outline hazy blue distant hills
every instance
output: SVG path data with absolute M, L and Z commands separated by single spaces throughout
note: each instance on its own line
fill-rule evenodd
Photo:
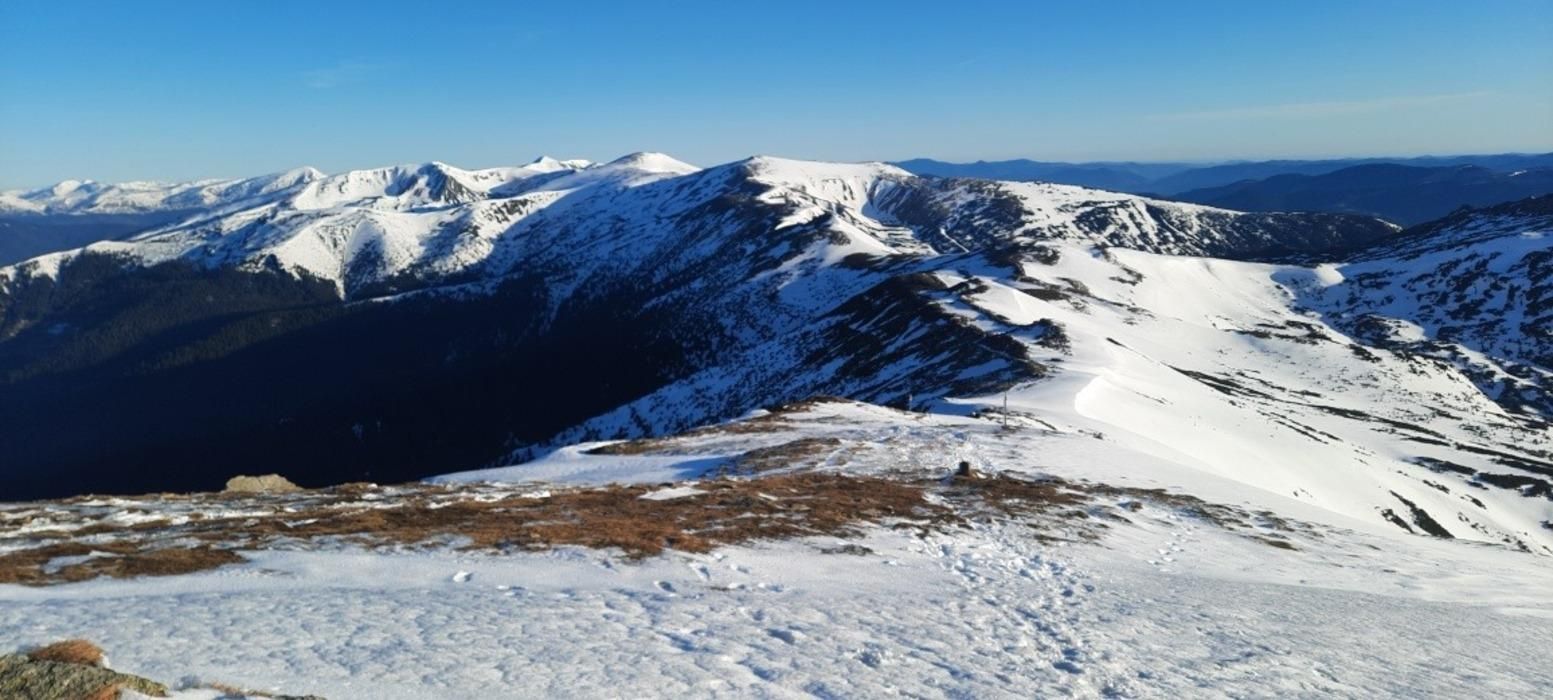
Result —
M 918 175 L 1004 180 L 1054 182 L 1138 194 L 1147 194 L 1244 211 L 1310 211 L 1356 213 L 1377 216 L 1405 226 L 1436 218 L 1463 206 L 1481 207 L 1553 192 L 1553 153 L 1347 159 L 1245 161 L 1214 164 L 1114 162 L 1071 163 L 1017 160 L 952 163 L 927 159 L 905 160 L 895 164 Z
M 1423 167 L 1385 163 L 1353 166 L 1318 175 L 1288 174 L 1183 192 L 1173 196 L 1177 199 L 1243 211 L 1315 211 L 1357 213 L 1377 216 L 1405 226 L 1439 218 L 1463 206 L 1481 207 L 1553 192 L 1553 168 L 1547 167 L 1501 172 L 1474 165 Z
M 1150 192 L 1174 195 L 1196 189 L 1216 187 L 1252 179 L 1262 179 L 1283 175 L 1297 175 L 1318 176 L 1358 166 L 1388 164 L 1412 166 L 1422 168 L 1446 168 L 1458 166 L 1473 166 L 1490 171 L 1503 173 L 1540 168 L 1553 168 L 1553 154 L 1500 154 L 1494 155 L 1400 158 L 1395 159 L 1379 158 L 1323 160 L 1288 160 L 1228 163 L 1179 171 L 1159 178 L 1150 184 Z
M 1079 163 L 1015 160 L 954 163 L 922 158 L 903 161 L 894 164 L 915 174 L 1002 180 L 1045 181 L 1129 192 L 1173 195 L 1192 190 L 1227 185 L 1245 180 L 1261 179 L 1282 175 L 1321 175 L 1356 166 L 1372 164 L 1392 164 L 1428 167 L 1475 166 L 1502 173 L 1541 168 L 1553 168 L 1553 153 L 1540 154 L 1508 154 L 1307 160 L 1239 161 L 1212 164 L 1192 163 L 1087 162 Z
M 1098 162 L 1090 163 L 1045 162 L 1022 159 L 998 161 L 979 161 L 972 163 L 954 163 L 921 158 L 894 163 L 899 167 L 919 175 L 925 175 L 1011 181 L 1045 181 L 1132 193 L 1150 191 L 1155 180 L 1198 167 L 1191 164 L 1177 163 Z

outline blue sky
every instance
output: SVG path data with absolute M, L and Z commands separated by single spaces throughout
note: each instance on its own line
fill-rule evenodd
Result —
M 1553 0 L 1216 2 L 1115 1 L 761 2 L 300 2 L 0 1 L 0 187 L 34 186 L 62 179 L 178 179 L 256 174 L 309 164 L 328 171 L 436 159 L 467 167 L 521 163 L 542 154 L 600 160 L 639 150 L 659 150 L 702 165 L 760 153 L 839 160 L 933 157 L 947 159 L 1172 160 L 1553 150 Z

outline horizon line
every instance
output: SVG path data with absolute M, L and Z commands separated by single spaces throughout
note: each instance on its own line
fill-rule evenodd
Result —
M 1183 165 L 1195 167 L 1257 163 L 1416 160 L 1435 158 L 1458 158 L 1514 156 L 1553 156 L 1553 145 L 1545 149 L 1541 148 L 1501 151 L 1428 152 L 1409 154 L 1243 157 L 1192 159 L 1131 160 L 1127 159 L 1050 160 L 1029 156 L 998 158 L 954 159 L 920 156 L 898 159 L 831 159 L 800 157 L 760 153 L 703 166 L 686 162 L 703 169 L 764 157 L 802 161 L 859 164 L 875 163 L 893 165 L 915 161 L 929 161 L 952 165 L 998 164 L 1017 162 L 1075 166 L 1096 165 Z M 34 192 L 68 182 L 119 185 L 138 183 L 165 185 L 231 181 L 308 169 L 316 170 L 326 175 L 385 168 L 436 164 L 449 165 L 464 171 L 514 166 L 508 163 L 471 167 L 456 166 L 446 161 L 434 159 L 421 161 L 411 160 L 379 165 L 332 170 L 306 164 L 254 174 L 205 176 L 182 179 L 141 178 L 118 180 L 101 180 L 94 178 L 71 178 L 27 186 L 0 186 L 0 193 Z M 638 153 L 657 153 L 671 157 L 672 153 L 664 151 L 638 150 L 610 160 L 595 160 L 584 158 L 565 158 L 542 154 L 521 164 L 531 164 L 547 159 L 562 161 L 585 161 L 595 165 L 606 164 Z

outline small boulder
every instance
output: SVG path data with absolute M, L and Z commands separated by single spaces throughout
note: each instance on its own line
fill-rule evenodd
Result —
M 20 654 L 0 656 L 0 698 L 28 698 L 38 700 L 107 700 L 119 697 L 122 691 L 127 690 L 154 697 L 168 697 L 167 686 L 139 677 L 115 672 L 93 665 L 30 659 Z
M 267 494 L 300 492 L 301 488 L 284 477 L 277 474 L 267 474 L 259 476 L 239 475 L 228 480 L 225 486 L 224 493 L 262 493 Z

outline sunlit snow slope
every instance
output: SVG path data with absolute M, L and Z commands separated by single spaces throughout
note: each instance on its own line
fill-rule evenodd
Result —
M 1548 427 L 1547 204 L 1543 199 L 1467 214 L 1405 231 L 1366 217 L 1313 214 L 1249 214 L 1060 185 L 923 178 L 886 165 L 805 162 L 761 157 L 700 170 L 660 154 L 636 154 L 602 165 L 545 160 L 520 168 L 465 171 L 441 164 L 283 178 L 251 199 L 229 200 L 158 230 L 0 269 L 0 339 L 28 340 L 39 352 L 69 349 L 68 302 L 93 291 L 58 296 L 85 260 L 106 258 L 132 272 L 174 261 L 197 268 L 279 273 L 332 286 L 342 303 L 415 299 L 448 309 L 517 285 L 524 289 L 523 328 L 480 341 L 502 349 L 541 346 L 582 326 L 606 340 L 657 372 L 650 387 L 606 388 L 592 365 L 547 369 L 576 386 L 578 413 L 550 437 L 511 434 L 490 441 L 484 465 L 522 461 L 574 442 L 672 433 L 821 393 L 945 414 L 1001 410 L 1005 397 L 1015 420 L 1065 435 L 1085 435 L 1121 449 L 1401 532 L 1485 541 L 1547 554 L 1553 548 L 1553 431 Z M 383 419 L 369 405 L 328 427 L 365 444 Z M 450 342 L 423 366 L 457 366 L 472 344 Z M 442 463 L 427 468 L 445 472 L 482 464 Z M 522 398 L 525 385 L 492 388 Z

